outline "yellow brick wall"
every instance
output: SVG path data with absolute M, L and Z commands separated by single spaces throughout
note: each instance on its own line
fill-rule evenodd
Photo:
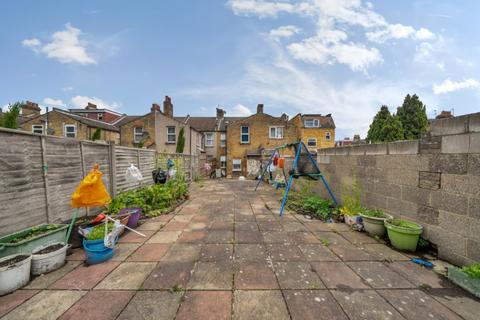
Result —
M 315 151 L 318 149 L 334 147 L 335 145 L 335 128 L 304 128 L 304 125 L 300 116 L 298 116 L 290 120 L 298 127 L 297 131 L 299 139 L 305 143 L 308 147 L 307 143 L 309 138 L 313 138 L 317 139 L 317 146 L 309 148 L 311 151 Z M 326 140 L 326 134 L 328 131 L 330 134 L 330 140 Z
M 151 148 L 155 148 L 155 116 L 154 112 L 152 112 L 140 118 L 125 124 L 120 128 L 120 145 L 128 147 L 135 147 L 138 145 L 134 141 L 134 127 L 143 127 L 145 131 L 149 133 L 149 137 L 144 140 L 144 147 Z

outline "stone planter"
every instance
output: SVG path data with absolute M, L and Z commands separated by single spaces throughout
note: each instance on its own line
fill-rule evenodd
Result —
M 467 291 L 471 293 L 480 299 L 480 279 L 471 278 L 471 277 L 460 269 L 456 267 L 449 267 L 447 277 L 453 282 Z
M 30 278 L 31 260 L 31 254 L 15 254 L 4 257 L 0 259 L 0 296 L 10 293 L 27 284 Z M 6 262 L 11 260 L 11 263 Z
M 418 243 L 419 238 L 423 230 L 422 226 L 416 223 L 405 220 L 389 219 L 384 221 L 388 234 L 388 236 L 393 247 L 400 250 L 415 251 Z M 397 225 L 397 222 L 401 222 L 401 225 Z
M 367 233 L 372 236 L 377 236 L 381 238 L 385 236 L 386 232 L 386 228 L 384 224 L 384 221 L 388 219 L 392 219 L 393 217 L 389 215 L 385 214 L 385 217 L 374 217 L 366 215 L 359 213 L 362 218 L 363 225 Z

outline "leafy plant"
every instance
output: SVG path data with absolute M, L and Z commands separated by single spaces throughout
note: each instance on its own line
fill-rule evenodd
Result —
M 322 239 L 321 241 L 322 245 L 326 246 L 327 247 L 328 247 L 330 243 L 328 239 Z
M 103 239 L 105 235 L 105 226 L 103 223 L 93 227 L 91 231 L 87 234 L 86 239 L 89 240 L 96 240 Z M 109 222 L 107 226 L 107 233 L 111 232 L 113 228 L 114 224 L 113 222 Z
M 176 152 L 179 153 L 183 153 L 185 144 L 185 141 L 184 128 L 182 127 L 179 132 L 177 145 L 176 146 Z
M 469 266 L 466 266 L 462 268 L 462 271 L 469 275 L 472 278 L 476 279 L 480 279 L 480 263 L 476 263 Z
M 366 209 L 365 207 L 361 213 L 366 216 L 374 218 L 387 218 L 387 216 L 382 210 L 378 209 Z
M 0 114 L 0 127 L 15 129 L 17 128 L 17 119 L 20 113 L 21 107 L 25 104 L 22 102 L 17 102 L 8 106 L 8 111 L 1 113 Z
M 391 219 L 386 221 L 388 222 L 388 223 L 395 226 L 403 228 L 412 229 L 419 229 L 419 227 L 416 223 L 405 220 L 399 219 Z
M 339 209 L 342 214 L 350 216 L 354 216 L 363 211 L 364 210 L 362 206 L 360 201 L 361 195 L 361 190 L 357 180 L 355 172 L 353 172 L 353 179 L 352 183 L 350 187 L 344 186 L 343 195 L 343 207 Z
M 316 196 L 309 196 L 304 200 L 303 205 L 303 209 L 304 213 L 310 214 L 319 219 L 324 220 L 330 218 L 331 214 L 331 209 L 332 205 L 331 202 L 320 197 Z
M 99 128 L 98 127 L 92 135 L 91 140 L 94 141 L 101 139 L 101 129 Z
M 18 243 L 27 240 L 31 239 L 40 235 L 60 228 L 63 225 L 49 224 L 47 225 L 42 225 L 33 227 L 24 233 L 19 235 L 11 240 L 10 239 L 8 243 Z

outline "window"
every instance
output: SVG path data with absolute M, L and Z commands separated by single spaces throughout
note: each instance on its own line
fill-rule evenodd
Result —
M 331 138 L 330 132 L 326 132 L 325 138 L 327 139 L 325 140 L 330 140 Z
M 320 126 L 319 124 L 319 120 L 317 119 L 306 119 L 304 123 L 305 127 L 310 127 L 310 128 L 314 127 L 318 127 Z
M 220 156 L 220 167 L 222 168 L 226 168 L 226 156 Z
M 250 142 L 249 137 L 249 127 L 247 126 L 242 126 L 241 129 L 241 142 L 242 144 L 246 144 Z
M 143 127 L 134 127 L 134 143 L 140 143 L 142 141 L 143 135 Z
M 44 134 L 44 129 L 43 125 L 32 125 L 32 133 L 40 134 Z
M 65 125 L 64 128 L 64 133 L 65 137 L 74 138 L 76 137 L 76 126 L 74 125 Z
M 205 146 L 208 147 L 213 147 L 214 145 L 214 134 L 212 133 L 206 133 L 205 136 Z
M 283 139 L 283 127 L 270 127 L 269 138 L 272 139 Z
M 176 142 L 176 138 L 175 127 L 167 127 L 167 143 L 171 144 L 175 144 Z
M 233 164 L 233 171 L 241 171 L 241 159 L 234 159 L 232 160 Z
M 225 147 L 226 145 L 226 135 L 225 133 L 221 133 L 220 136 L 220 145 L 221 147 Z
M 97 119 L 101 121 L 103 121 L 103 113 L 98 113 L 97 115 Z
M 317 139 L 315 138 L 308 138 L 307 142 L 307 146 L 310 147 L 316 147 L 317 145 Z

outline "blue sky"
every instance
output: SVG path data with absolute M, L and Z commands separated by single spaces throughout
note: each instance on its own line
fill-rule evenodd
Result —
M 477 15 L 480 10 L 480 1 L 456 1 L 428 0 L 404 1 L 318 0 L 290 1 L 284 0 L 128 1 L 25 1 L 0 1 L 0 37 L 1 51 L 0 106 L 19 100 L 32 100 L 44 106 L 83 107 L 88 100 L 130 115 L 147 113 L 152 102 L 161 102 L 166 94 L 172 97 L 176 115 L 214 115 L 216 105 L 224 106 L 228 115 L 244 115 L 255 111 L 256 103 L 264 103 L 266 112 L 274 115 L 304 113 L 332 113 L 337 126 L 337 138 L 358 133 L 365 134 L 373 116 L 382 104 L 387 104 L 393 112 L 407 93 L 417 93 L 427 106 L 429 117 L 442 110 L 454 109 L 456 115 L 480 111 L 480 22 Z

